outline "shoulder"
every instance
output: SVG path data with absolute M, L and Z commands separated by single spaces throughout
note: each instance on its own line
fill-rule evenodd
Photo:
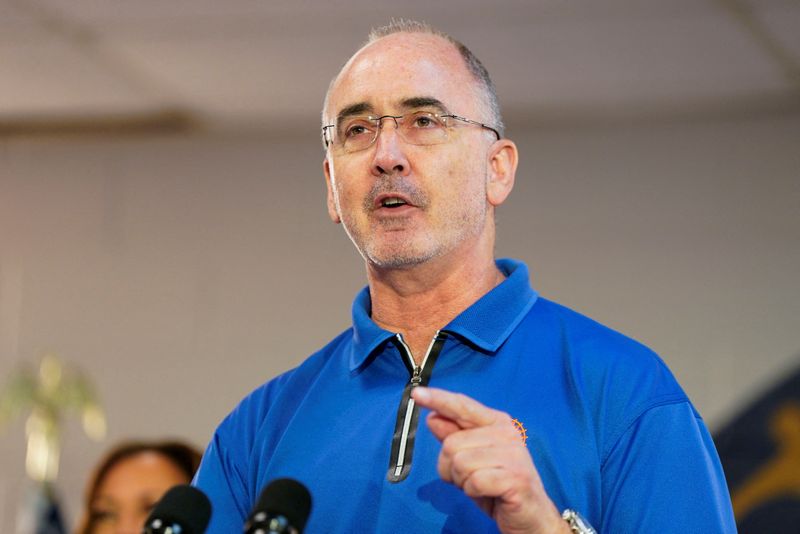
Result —
M 657 407 L 668 405 L 686 404 L 695 417 L 699 417 L 683 390 L 661 357 L 645 345 L 562 305 L 540 298 L 532 308 L 527 319 L 530 330 L 547 344 L 550 363 L 561 378 L 566 389 L 593 423 L 601 451 L 607 451 L 625 431 L 647 412 Z
M 206 450 L 194 483 L 208 495 L 214 505 L 214 513 L 208 532 L 228 532 L 230 524 L 241 524 L 257 497 L 257 462 L 264 456 L 258 453 L 279 437 L 282 430 L 295 411 L 291 408 L 302 401 L 304 394 L 311 386 L 316 375 L 340 359 L 347 357 L 345 349 L 352 334 L 348 329 L 295 368 L 285 372 L 258 387 L 242 399 L 218 426 Z
M 685 394 L 660 356 L 640 342 L 560 304 L 540 298 L 530 312 L 530 318 L 537 329 L 547 331 L 551 343 L 557 343 L 563 364 L 589 387 L 601 388 L 613 384 L 615 388 L 634 394 L 639 392 L 650 398 L 665 395 L 685 400 Z
M 245 396 L 220 424 L 216 433 L 219 437 L 230 436 L 240 443 L 252 443 L 259 428 L 275 409 L 276 405 L 300 398 L 310 385 L 323 371 L 326 366 L 341 363 L 342 358 L 347 358 L 346 347 L 352 338 L 352 329 L 347 329 L 322 348 L 311 355 L 298 366 L 279 375 L 262 384 Z

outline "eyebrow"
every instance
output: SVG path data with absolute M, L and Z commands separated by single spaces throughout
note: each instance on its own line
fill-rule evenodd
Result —
M 360 102 L 347 106 L 338 112 L 336 120 L 337 124 L 346 118 L 351 116 L 364 114 L 366 112 L 373 112 L 374 110 L 373 106 L 367 102 Z
M 419 97 L 413 97 L 405 99 L 400 102 L 401 107 L 406 109 L 429 108 L 434 108 L 439 112 L 444 114 L 449 112 L 448 108 L 439 100 L 433 97 L 425 96 L 421 96 Z
M 406 110 L 424 108 L 434 108 L 440 113 L 444 114 L 449 112 L 448 108 L 439 99 L 428 96 L 419 96 L 404 99 L 400 101 L 400 107 Z M 336 117 L 337 124 L 344 119 L 356 115 L 361 115 L 365 113 L 373 113 L 376 109 L 368 102 L 364 101 L 349 105 L 340 110 Z

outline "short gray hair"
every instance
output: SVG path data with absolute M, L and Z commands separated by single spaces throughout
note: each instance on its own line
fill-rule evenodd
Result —
M 491 124 L 503 138 L 505 128 L 495 87 L 487 70 L 481 62 L 467 46 L 444 32 L 424 22 L 404 19 L 392 19 L 388 24 L 371 30 L 363 47 L 384 37 L 398 33 L 419 33 L 433 35 L 443 38 L 450 43 L 457 49 L 473 77 L 478 84 L 478 88 L 485 102 Z M 337 73 L 326 94 L 323 112 L 327 105 L 328 98 L 334 82 L 338 77 Z

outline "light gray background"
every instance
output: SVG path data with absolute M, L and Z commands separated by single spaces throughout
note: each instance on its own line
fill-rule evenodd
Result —
M 248 23 L 261 40 L 252 46 L 218 36 L 215 49 L 200 30 L 157 50 L 158 36 L 170 34 L 149 10 L 139 26 L 126 11 L 116 19 L 91 2 L 77 2 L 85 8 L 69 20 L 97 19 L 96 34 L 117 45 L 124 36 L 172 96 L 201 125 L 150 117 L 165 100 L 132 90 L 145 114 L 117 103 L 137 127 L 127 130 L 104 105 L 92 108 L 92 99 L 64 103 L 47 112 L 29 88 L 3 99 L 0 126 L 12 125 L 0 139 L 0 381 L 21 362 L 34 362 L 48 350 L 92 373 L 110 420 L 108 441 L 98 445 L 82 435 L 76 419 L 67 419 L 59 487 L 71 523 L 75 518 L 88 469 L 110 444 L 125 437 L 182 436 L 203 447 L 221 418 L 252 388 L 294 365 L 349 325 L 350 300 L 364 282 L 362 262 L 342 231 L 327 219 L 316 113 L 328 80 L 372 24 L 334 18 L 324 39 L 287 45 L 278 37 L 305 32 L 304 19 L 287 7 L 287 28 L 266 13 Z M 416 6 L 422 15 L 472 44 L 496 78 L 512 138 L 519 144 L 522 159 L 514 193 L 498 214 L 498 255 L 520 258 L 529 263 L 533 284 L 541 293 L 645 342 L 662 355 L 714 430 L 763 389 L 800 363 L 800 118 L 797 88 L 775 59 L 718 4 L 671 10 L 648 3 L 607 2 L 607 13 L 587 6 L 561 13 L 557 3 L 539 2 L 528 11 L 516 2 L 510 15 L 488 14 L 470 2 L 460 20 Z M 24 437 L 22 420 L 0 433 L 0 531 L 13 532 L 14 514 L 24 495 Z M 207 72 L 226 65 L 225 45 L 249 61 L 225 91 L 262 79 L 243 94 L 213 94 Z M 162 77 L 207 57 L 217 66 L 192 69 L 199 79 L 175 75 L 185 86 Z M 22 61 L 11 77 L 0 62 L 0 79 L 22 86 Z M 757 3 L 794 15 L 772 20 L 799 20 L 787 2 Z M 269 8 L 234 1 L 245 12 L 236 21 Z M 59 80 L 39 87 L 45 102 Z M 206 30 L 231 19 L 204 18 Z M 8 40 L 0 52 L 13 50 L 19 42 Z M 371 17 L 385 21 L 389 6 Z M 62 75 L 66 94 L 73 79 Z M 314 18 L 314 32 L 326 26 Z M 691 47 L 692 34 L 704 44 Z

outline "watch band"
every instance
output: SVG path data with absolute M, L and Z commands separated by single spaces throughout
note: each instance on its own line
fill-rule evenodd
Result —
M 597 532 L 581 514 L 571 509 L 565 509 L 562 514 L 562 518 L 568 523 L 571 531 L 575 534 L 597 534 Z

